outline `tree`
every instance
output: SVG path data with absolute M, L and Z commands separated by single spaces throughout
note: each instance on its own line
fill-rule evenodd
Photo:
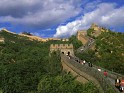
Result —
M 69 42 L 73 44 L 75 50 L 76 49 L 78 49 L 81 45 L 82 47 L 82 42 L 77 39 L 76 36 L 72 35 L 69 39 Z

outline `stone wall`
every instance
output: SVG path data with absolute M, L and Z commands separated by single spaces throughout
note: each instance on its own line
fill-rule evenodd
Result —
M 74 66 L 64 62 L 65 61 L 61 60 L 63 68 L 63 70 L 64 70 L 71 73 L 75 78 L 76 76 L 76 80 L 84 84 L 88 82 L 89 80 L 84 77 L 80 74 L 76 74 L 78 73 L 74 70 L 76 69 L 77 70 L 79 69 L 74 68 Z M 78 72 L 80 72 L 79 70 Z
M 72 59 L 70 59 L 66 56 L 62 54 L 61 55 L 61 61 L 63 65 L 63 69 L 67 69 L 66 70 L 71 72 L 74 76 L 76 75 L 80 77 L 80 79 L 76 79 L 81 82 L 87 82 L 84 80 L 88 80 L 93 82 L 98 87 L 100 91 L 99 93 L 106 93 L 109 89 L 113 89 L 114 93 L 120 93 L 114 86 L 110 81 L 111 80 L 109 80 L 103 76 L 103 73 L 99 72 L 97 69 L 90 67 L 86 65 L 83 65 L 83 66 L 74 60 Z
M 81 41 L 83 45 L 84 44 L 85 45 L 88 41 L 89 38 L 87 36 L 87 32 L 84 30 L 80 31 L 78 31 L 77 34 L 77 39 Z
M 77 76 L 77 79 L 75 79 L 82 83 L 87 83 L 88 81 L 92 81 L 98 88 L 99 89 L 101 90 L 99 91 L 103 91 L 99 83 L 96 79 L 85 72 L 76 67 L 75 65 L 78 65 L 83 66 L 81 64 L 77 64 L 77 62 L 72 59 L 73 60 L 70 59 L 66 56 L 62 54 L 61 55 L 61 60 L 64 71 L 65 69 L 67 72 L 71 72 L 73 74 L 71 75 Z

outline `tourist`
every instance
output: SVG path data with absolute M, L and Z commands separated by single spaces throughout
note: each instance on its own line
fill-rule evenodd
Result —
M 91 68 L 93 66 L 91 62 L 90 65 Z
M 90 64 L 92 63 L 88 62 L 89 68 L 90 66 Z
M 118 77 L 117 75 L 117 78 L 115 80 L 115 87 L 118 89 L 120 89 L 120 83 L 121 81 Z
M 101 70 L 102 69 L 98 68 L 98 71 L 101 72 Z
M 106 78 L 108 74 L 106 70 L 105 69 L 104 73 L 103 73 Z
M 90 62 L 88 62 L 89 67 L 92 67 L 92 63 Z
M 84 48 L 80 49 L 82 51 L 85 49 L 82 49 Z
M 84 66 L 86 62 L 84 59 L 83 62 Z
M 82 60 L 81 59 L 80 62 L 83 66 L 84 64 Z
M 123 77 L 120 83 L 120 88 L 121 92 L 124 92 L 124 77 Z

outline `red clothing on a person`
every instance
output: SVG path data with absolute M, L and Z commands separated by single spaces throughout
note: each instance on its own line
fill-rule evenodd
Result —
M 121 86 L 123 86 L 124 88 L 124 80 L 121 80 Z
M 108 73 L 106 71 L 103 73 L 105 77 L 106 76 L 107 76 Z

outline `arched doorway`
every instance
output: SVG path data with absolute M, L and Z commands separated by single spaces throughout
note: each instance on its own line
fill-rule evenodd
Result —
M 68 55 L 70 55 L 70 52 L 68 50 Z
M 61 53 L 64 54 L 64 52 Z

